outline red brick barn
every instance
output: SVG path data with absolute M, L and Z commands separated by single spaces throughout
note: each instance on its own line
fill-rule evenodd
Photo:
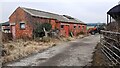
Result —
M 64 34 L 68 37 L 70 32 L 72 32 L 74 36 L 75 36 L 82 31 L 82 32 L 86 33 L 86 24 L 81 21 L 77 19 L 67 15 L 63 15 L 64 17 L 65 18 L 69 21 L 65 23 L 64 21 L 64 25 L 62 21 L 61 25 L 65 26 L 64 29 L 66 32 L 65 33 L 67 34 Z M 67 28 L 68 28 L 68 29 L 67 30 Z
M 11 26 L 11 30 L 13 37 L 13 38 L 17 38 L 26 37 L 32 38 L 33 34 L 33 30 L 35 26 L 34 27 L 33 23 L 50 23 L 52 25 L 52 29 L 56 29 L 56 28 L 60 30 L 60 34 L 65 36 L 67 37 L 69 36 L 69 32 L 72 31 L 74 32 L 74 36 L 75 35 L 83 29 L 84 33 L 86 30 L 86 24 L 85 24 L 78 20 L 74 18 L 70 19 L 72 18 L 68 18 L 70 17 L 65 15 L 60 15 L 48 12 L 37 10 L 28 8 L 18 7 L 12 14 L 9 18 L 10 26 Z

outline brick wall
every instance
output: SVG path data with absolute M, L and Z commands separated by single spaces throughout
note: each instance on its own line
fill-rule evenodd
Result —
M 27 20 L 26 13 L 23 9 L 19 8 L 18 8 L 14 11 L 16 12 L 12 12 L 14 13 L 9 17 L 9 22 L 11 23 L 15 23 L 15 35 L 17 35 L 13 38 L 17 38 L 26 37 L 24 36 L 32 38 L 32 28 L 30 24 L 29 26 L 29 22 Z M 25 29 L 20 29 L 20 25 L 21 21 L 23 23 L 25 23 Z M 11 28 L 12 33 L 13 33 L 13 29 Z
M 52 26 L 52 29 L 55 29 L 56 27 L 56 21 L 53 19 L 51 19 L 50 22 Z
M 56 20 L 53 19 L 43 18 L 32 16 L 24 11 L 23 9 L 19 8 L 18 7 L 9 18 L 9 22 L 11 23 L 15 23 L 15 37 L 14 38 L 28 37 L 32 38 L 33 34 L 34 33 L 32 33 L 34 28 L 36 27 L 35 24 L 36 23 L 51 23 L 52 27 L 52 29 L 55 29 L 56 25 Z M 25 23 L 25 29 L 20 29 L 20 23 Z M 59 28 L 59 26 L 61 25 L 57 24 L 58 28 Z M 11 30 L 12 32 L 12 27 Z
M 61 25 L 60 27 L 60 22 L 57 22 L 56 24 L 56 28 L 59 29 L 60 29 Z
M 65 25 L 63 26 L 68 25 L 69 25 L 69 31 L 68 32 L 71 32 L 72 31 L 74 36 L 75 36 L 79 33 L 81 32 L 81 31 L 86 33 L 86 25 L 78 24 L 71 23 L 67 24 L 66 23 L 62 23 L 62 25 Z M 68 31 L 64 30 L 67 29 L 65 27 L 62 29 L 60 29 L 61 35 L 66 36 L 66 32 Z M 73 27 L 76 26 L 76 28 Z M 79 26 L 80 26 L 80 27 L 79 28 Z

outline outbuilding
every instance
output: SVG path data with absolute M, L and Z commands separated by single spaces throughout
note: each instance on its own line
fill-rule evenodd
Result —
M 2 22 L 1 28 L 2 32 L 7 33 L 11 33 L 10 30 L 10 25 L 8 21 L 3 23 Z
M 109 28 L 111 28 L 109 30 L 112 29 L 113 30 L 114 28 L 117 28 L 115 29 L 117 32 L 120 32 L 120 4 L 117 5 L 110 9 L 107 13 L 107 23 L 109 27 L 109 24 L 111 24 L 111 26 Z M 113 28 L 113 27 L 115 27 Z M 112 27 L 111 27 L 112 26 Z
M 66 37 L 69 37 L 69 33 L 72 32 L 73 32 L 73 35 L 76 36 L 77 34 L 77 33 L 81 32 L 81 31 L 86 33 L 86 24 L 79 20 L 70 16 L 66 15 L 61 15 L 53 13 L 42 11 L 34 9 L 21 7 L 18 7 L 12 14 L 9 18 L 9 22 L 11 27 L 11 31 L 14 39 L 15 38 L 27 37 L 32 38 L 33 36 L 33 30 L 35 26 L 34 27 L 33 23 L 50 23 L 52 26 L 53 31 L 55 29 L 59 29 L 60 31 L 60 35 L 62 35 Z

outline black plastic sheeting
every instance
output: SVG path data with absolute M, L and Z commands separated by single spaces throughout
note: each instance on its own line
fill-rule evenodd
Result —
M 116 5 L 116 6 L 110 9 L 107 13 L 108 14 L 112 16 L 113 18 L 117 18 L 120 17 L 120 5 Z

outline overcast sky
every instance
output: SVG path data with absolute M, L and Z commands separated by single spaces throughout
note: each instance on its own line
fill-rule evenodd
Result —
M 73 17 L 77 18 L 82 21 L 86 23 L 91 23 L 106 22 L 106 14 L 109 9 L 118 4 L 119 0 L 0 0 L 0 22 L 4 22 L 9 20 L 9 18 L 8 20 L 9 16 L 13 13 L 16 8 L 20 6 L 23 7 L 31 8 L 41 10 L 50 12 L 59 14 L 63 15 L 64 14 L 69 15 Z

